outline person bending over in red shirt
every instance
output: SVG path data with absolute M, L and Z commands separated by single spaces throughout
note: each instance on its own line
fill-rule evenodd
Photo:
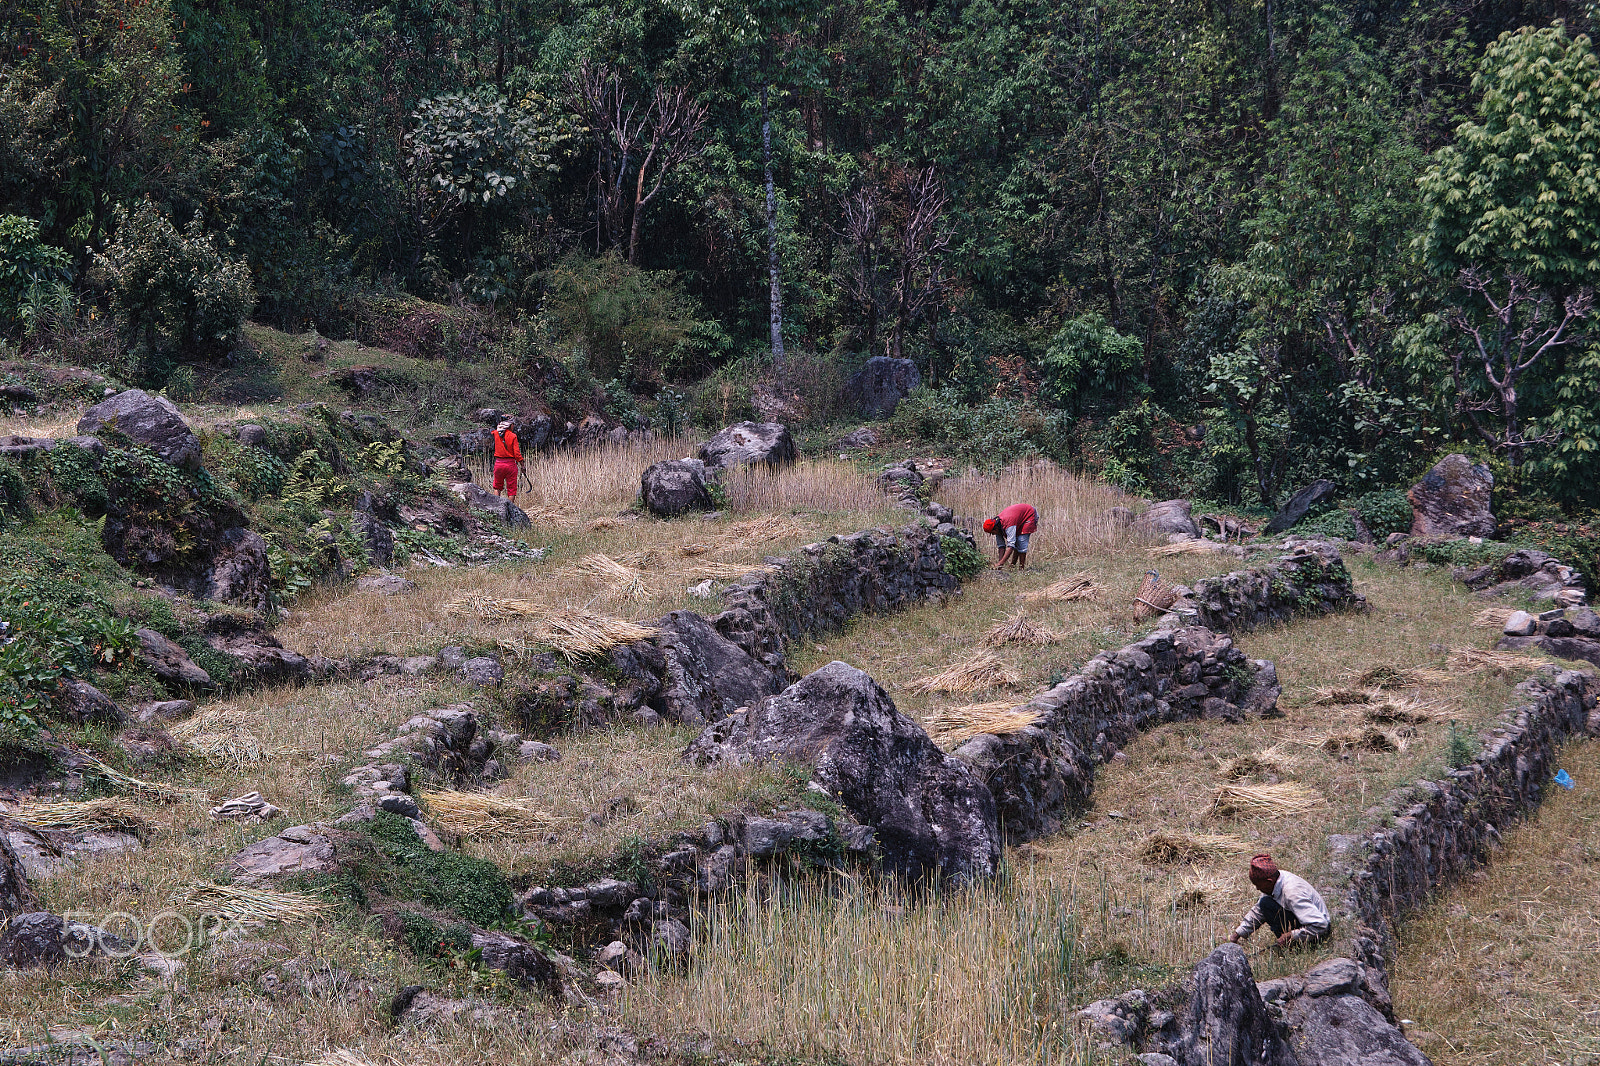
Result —
M 983 525 L 984 531 L 996 536 L 998 559 L 994 569 L 1002 569 L 1009 560 L 1018 569 L 1025 568 L 1030 535 L 1037 530 L 1037 513 L 1031 505 L 1020 503 L 1006 508 L 993 518 L 986 519 Z
M 493 474 L 493 488 L 497 495 L 501 495 L 503 489 L 510 500 L 515 501 L 518 494 L 518 469 L 523 459 L 518 439 L 510 419 L 500 423 L 493 435 L 495 446 L 495 458 Z

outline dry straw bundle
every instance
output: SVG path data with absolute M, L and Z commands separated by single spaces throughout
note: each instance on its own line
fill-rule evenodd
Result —
M 950 667 L 938 674 L 915 679 L 906 687 L 913 692 L 939 692 L 972 693 L 988 688 L 1016 686 L 1022 683 L 1023 677 L 1004 661 L 987 652 L 983 652 L 963 662 Z
M 1356 680 L 1360 685 L 1385 690 L 1446 683 L 1453 679 L 1446 671 L 1420 667 L 1405 668 L 1387 664 L 1379 664 L 1358 675 Z
M 1329 688 L 1320 688 L 1315 690 L 1312 702 L 1314 705 L 1333 706 L 1351 706 L 1364 705 L 1382 698 L 1380 693 L 1362 689 L 1336 686 Z
M 1462 670 L 1470 671 L 1489 670 L 1502 675 L 1518 670 L 1531 670 L 1539 665 L 1539 660 L 1520 653 L 1470 648 L 1456 649 L 1450 657 L 1450 664 Z
M 713 561 L 698 564 L 685 571 L 684 576 L 691 579 L 711 579 L 721 581 L 733 580 L 751 573 L 766 572 L 773 570 L 772 566 L 765 564 L 748 564 L 717 562 Z
M 798 537 L 806 534 L 806 528 L 788 516 L 780 515 L 772 515 L 764 517 L 736 522 L 727 527 L 726 534 L 740 540 L 773 541 Z
M 1036 722 L 1041 716 L 1039 712 L 1024 710 L 1015 706 L 1011 701 L 993 701 L 946 708 L 935 712 L 925 722 L 928 733 L 942 748 L 953 748 L 978 735 L 989 734 L 999 736 L 1016 732 Z
M 334 905 L 329 901 L 301 893 L 249 888 L 235 885 L 220 885 L 208 882 L 190 882 L 184 901 L 194 908 L 247 925 L 274 923 L 301 924 L 310 922 L 331 912 Z
M 298 752 L 286 749 L 272 749 L 264 745 L 246 726 L 244 713 L 229 705 L 222 703 L 168 729 L 170 735 L 190 753 L 205 760 L 238 768 Z
M 38 802 L 19 805 L 10 812 L 15 819 L 37 829 L 54 829 L 74 831 L 126 831 L 142 835 L 156 828 L 157 824 L 149 818 L 142 807 L 123 797 L 109 796 L 78 802 Z
M 652 636 L 655 630 L 651 627 L 608 616 L 594 615 L 582 610 L 554 608 L 530 601 L 500 599 L 479 595 L 452 602 L 444 607 L 447 612 L 474 615 L 485 621 L 497 623 L 520 619 L 530 623 L 525 632 L 500 641 L 501 646 L 522 656 L 530 644 L 541 644 L 553 648 L 569 660 L 599 655 L 618 645 L 630 643 Z
M 330 1051 L 316 1059 L 307 1062 L 304 1066 L 379 1066 L 374 1061 L 354 1050 L 341 1048 Z
M 1059 635 L 1052 631 L 1038 627 L 1021 614 L 1016 614 L 993 625 L 983 634 L 982 641 L 985 645 L 996 646 L 1006 644 L 1020 644 L 1036 646 L 1043 646 L 1057 643 L 1060 639 Z
M 1242 814 L 1283 817 L 1306 814 L 1326 806 L 1326 799 L 1307 787 L 1297 783 L 1288 782 L 1279 784 L 1247 785 L 1232 784 L 1220 786 L 1215 793 L 1211 812 L 1224 817 Z
M 1135 595 L 1133 612 L 1135 619 L 1148 617 L 1153 614 L 1163 613 L 1176 602 L 1178 595 L 1171 583 L 1164 581 L 1157 571 L 1149 570 L 1145 575 Z
M 1295 772 L 1300 766 L 1299 759 L 1280 750 L 1279 744 L 1259 752 L 1240 755 L 1221 763 L 1219 773 L 1227 780 L 1236 781 L 1251 777 L 1274 775 L 1283 776 Z
M 1316 743 L 1323 751 L 1334 755 L 1359 752 L 1378 753 L 1393 753 L 1402 750 L 1400 742 L 1390 734 L 1371 725 L 1359 730 L 1333 733 L 1323 737 Z
M 1471 624 L 1475 628 L 1486 628 L 1496 630 L 1502 630 L 1516 609 L 1505 607 L 1490 607 L 1479 611 L 1474 617 Z
M 1447 705 L 1436 701 L 1429 701 L 1416 698 L 1396 699 L 1391 696 L 1370 702 L 1364 709 L 1364 716 L 1370 721 L 1382 724 L 1419 724 L 1444 721 L 1457 717 L 1459 713 Z
M 184 788 L 148 781 L 123 773 L 91 755 L 80 753 L 94 774 L 102 778 L 114 788 L 155 802 L 168 803 L 209 801 L 207 794 L 201 789 Z
M 1053 602 L 1070 602 L 1096 599 L 1103 590 L 1093 579 L 1093 575 L 1084 570 L 1057 581 L 1041 589 L 1023 594 L 1022 599 L 1026 602 L 1048 601 Z
M 1227 550 L 1225 547 L 1207 539 L 1193 539 L 1147 548 L 1146 553 L 1153 557 L 1164 557 L 1191 554 L 1208 554 Z
M 613 594 L 629 599 L 642 600 L 650 598 L 650 590 L 643 584 L 643 572 L 635 567 L 623 565 L 604 554 L 596 553 L 584 557 L 573 568 L 576 572 L 589 576 L 599 577 L 611 581 Z
M 1164 831 L 1155 833 L 1140 848 L 1139 856 L 1143 862 L 1155 865 L 1206 863 L 1239 854 L 1249 855 L 1255 850 L 1255 845 L 1238 837 L 1222 834 L 1199 834 L 1169 833 Z
M 423 792 L 422 796 L 435 820 L 444 827 L 465 837 L 525 837 L 546 832 L 560 823 L 556 817 L 521 800 L 511 800 L 486 793 L 443 790 Z

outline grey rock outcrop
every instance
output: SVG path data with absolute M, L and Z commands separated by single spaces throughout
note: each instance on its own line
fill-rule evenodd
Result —
M 1341 556 L 1325 543 L 1297 542 L 1294 547 L 1271 562 L 1197 582 L 1187 600 L 1174 605 L 1173 612 L 1181 618 L 1192 613 L 1192 620 L 1213 629 L 1239 633 L 1270 622 L 1287 620 L 1298 615 L 1326 613 L 1341 610 L 1365 610 L 1366 599 L 1354 590 L 1351 576 Z
M 1133 520 L 1133 530 L 1139 533 L 1161 537 L 1180 536 L 1188 538 L 1200 538 L 1201 532 L 1192 517 L 1192 505 L 1189 500 L 1177 499 L 1153 503 Z
M 1224 944 L 1213 951 L 1195 970 L 1193 997 L 1190 1006 L 1191 1025 L 1181 1061 L 1209 1066 L 1300 1066 L 1297 1058 L 1262 1001 L 1244 950 L 1235 944 Z
M 1430 1060 L 1375 1008 L 1365 998 L 1351 993 L 1317 996 L 1308 993 L 1293 1000 L 1286 1014 L 1291 1043 L 1300 1063 L 1322 1066 L 1430 1066 Z
M 386 524 L 373 515 L 362 511 L 357 511 L 351 515 L 351 529 L 359 537 L 366 548 L 369 559 L 373 565 L 383 567 L 390 565 L 393 560 L 395 542 L 393 533 Z
M 0 962 L 19 969 L 37 966 L 53 966 L 70 960 L 111 955 L 124 958 L 132 954 L 134 946 L 101 928 L 83 923 L 70 921 L 48 912 L 29 912 L 12 916 L 0 933 Z
M 793 463 L 799 454 L 787 426 L 773 422 L 741 422 L 728 427 L 716 434 L 699 447 L 698 457 L 705 465 L 707 471 L 714 472 L 743 464 L 764 463 L 773 468 Z
M 168 463 L 184 469 L 199 470 L 202 459 L 201 444 L 173 403 L 164 397 L 151 396 L 141 390 L 133 389 L 125 391 L 89 408 L 77 423 L 78 434 L 93 435 L 109 423 L 136 442 L 147 446 Z
M 1333 482 L 1326 479 L 1318 479 L 1294 494 L 1264 527 L 1262 533 L 1273 534 L 1286 531 L 1303 519 L 1313 508 L 1331 498 L 1337 490 Z
M 223 531 L 215 541 L 211 568 L 207 576 L 203 595 L 207 599 L 244 606 L 264 614 L 270 606 L 272 577 L 267 544 L 260 535 L 246 528 L 234 527 Z
M 450 485 L 451 491 L 461 498 L 471 513 L 489 518 L 512 528 L 531 528 L 531 518 L 513 502 L 471 482 L 464 482 Z
M 378 574 L 363 576 L 356 581 L 357 590 L 385 596 L 394 596 L 413 591 L 417 588 L 415 583 L 398 574 Z
M 867 360 L 866 364 L 849 379 L 844 390 L 845 400 L 854 405 L 862 416 L 874 419 L 886 417 L 894 412 L 900 401 L 921 385 L 922 379 L 913 360 L 876 356 Z
M 662 460 L 648 467 L 641 476 L 641 500 L 651 514 L 667 518 L 679 516 L 691 510 L 712 510 L 713 503 L 705 482 L 705 465 L 700 459 Z
M 78 680 L 71 680 L 63 683 L 57 707 L 66 716 L 78 723 L 119 724 L 125 721 L 127 716 L 112 700 L 91 684 Z
M 685 759 L 704 765 L 722 762 L 755 763 L 776 759 L 811 765 L 814 780 L 861 823 L 875 828 L 884 867 L 913 881 L 937 874 L 949 882 L 988 877 L 998 864 L 1000 845 L 995 805 L 988 789 L 964 764 L 943 754 L 920 726 L 896 710 L 888 695 L 864 672 L 836 660 L 781 692 L 708 727 L 686 750 Z
M 743 648 L 722 636 L 705 618 L 691 611 L 673 611 L 659 620 L 653 642 L 663 651 L 664 675 L 659 699 L 651 702 L 665 719 L 699 726 L 725 717 L 738 708 L 749 706 L 784 689 L 784 674 L 752 658 Z
M 240 665 L 242 676 L 253 681 L 275 683 L 303 683 L 313 679 L 317 672 L 312 663 L 297 652 L 284 648 L 278 640 L 269 633 L 252 629 L 214 634 L 207 637 L 207 643 L 214 650 L 230 656 Z
M 183 648 L 156 631 L 141 627 L 135 634 L 139 642 L 138 657 L 160 679 L 167 682 L 205 688 L 209 687 L 214 683 L 209 674 L 193 662 Z
M 271 883 L 274 879 L 338 873 L 360 860 L 364 853 L 348 832 L 320 823 L 291 827 L 247 846 L 232 856 L 224 865 L 224 870 L 242 885 L 256 886 Z
M 1439 461 L 1407 494 L 1413 509 L 1412 536 L 1493 537 L 1497 524 L 1491 509 L 1494 478 L 1487 466 L 1474 463 L 1464 455 L 1451 454 Z

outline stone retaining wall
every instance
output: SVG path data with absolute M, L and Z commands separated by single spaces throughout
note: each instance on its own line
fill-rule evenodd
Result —
M 710 621 L 725 638 L 741 646 L 747 653 L 770 666 L 781 667 L 784 643 L 806 635 L 839 632 L 854 615 L 887 613 L 958 592 L 961 581 L 946 572 L 942 538 L 955 537 L 973 545 L 972 534 L 953 525 L 920 518 L 902 530 L 871 529 L 802 546 L 786 557 L 768 557 L 769 571 L 747 575 L 721 593 L 726 609 Z
M 1290 551 L 1268 564 L 1202 581 L 1163 618 L 1159 630 L 1117 651 L 1101 652 L 1074 676 L 1016 709 L 1038 714 L 1036 723 L 1007 736 L 979 735 L 953 753 L 979 773 L 997 800 L 1008 841 L 1018 843 L 1059 831 L 1062 819 L 1088 804 L 1096 765 L 1105 762 L 1138 733 L 1167 722 L 1206 717 L 1236 720 L 1247 712 L 1273 715 L 1280 688 L 1273 663 L 1248 660 L 1219 629 L 1249 629 L 1268 621 L 1365 607 L 1340 556 L 1325 545 L 1290 541 Z

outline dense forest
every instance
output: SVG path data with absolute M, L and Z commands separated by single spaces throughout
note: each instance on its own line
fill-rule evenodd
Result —
M 283 0 L 12 0 L 0 9 L 0 323 L 7 358 L 56 359 L 101 368 L 130 383 L 160 388 L 185 366 L 229 359 L 244 319 L 339 338 L 374 294 L 407 295 L 482 312 L 509 360 L 565 399 L 628 422 L 676 429 L 697 394 L 790 396 L 798 418 L 827 421 L 843 378 L 874 354 L 914 359 L 926 385 L 896 412 L 895 427 L 983 462 L 1042 452 L 1137 491 L 1269 507 L 1311 477 L 1333 477 L 1349 496 L 1405 484 L 1446 450 L 1469 451 L 1496 470 L 1498 508 L 1525 519 L 1570 517 L 1600 499 L 1600 358 L 1588 285 L 1600 258 L 1600 67 L 1588 37 L 1594 5 L 1534 0 L 926 0 Z

